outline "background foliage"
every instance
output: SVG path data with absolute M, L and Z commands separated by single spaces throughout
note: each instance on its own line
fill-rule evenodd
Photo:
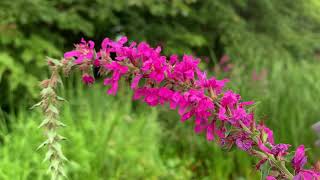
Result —
M 99 42 L 105 37 L 116 37 L 123 34 L 136 41 L 146 40 L 152 44 L 163 46 L 166 54 L 175 53 L 179 54 L 188 53 L 203 57 L 203 67 L 210 73 L 220 77 L 229 77 L 232 81 L 229 86 L 242 95 L 246 100 L 253 99 L 261 102 L 257 109 L 258 116 L 275 129 L 276 139 L 296 145 L 303 143 L 312 148 L 316 135 L 310 131 L 310 125 L 319 119 L 320 86 L 319 82 L 320 24 L 320 2 L 316 0 L 297 0 L 293 2 L 289 0 L 207 0 L 203 1 L 197 0 L 119 0 L 115 1 L 103 0 L 27 0 L 1 0 L 0 5 L 0 108 L 1 129 L 0 162 L 0 179 L 41 179 L 46 177 L 43 164 L 39 163 L 43 154 L 34 152 L 41 139 L 41 133 L 35 128 L 41 119 L 37 113 L 27 110 L 33 103 L 38 95 L 38 81 L 48 76 L 45 56 L 61 57 L 63 52 L 72 48 L 73 44 L 83 37 Z M 63 134 L 71 139 L 66 144 L 67 156 L 73 160 L 68 167 L 72 179 L 103 179 L 107 177 L 119 178 L 134 177 L 138 179 L 163 178 L 175 179 L 198 178 L 218 179 L 243 178 L 254 179 L 259 177 L 252 169 L 254 161 L 241 152 L 223 152 L 212 143 L 208 144 L 203 138 L 193 134 L 190 126 L 180 124 L 176 115 L 164 109 L 151 110 L 137 103 L 131 103 L 126 91 L 122 92 L 123 98 L 104 97 L 103 88 L 98 86 L 93 90 L 84 90 L 74 79 L 61 93 L 66 94 L 70 102 L 64 110 L 63 120 L 69 125 Z M 223 65 L 217 63 L 226 53 L 230 57 L 232 70 L 223 73 Z M 316 147 L 308 151 L 314 163 L 319 153 Z M 118 108 L 120 104 L 125 104 L 125 108 Z

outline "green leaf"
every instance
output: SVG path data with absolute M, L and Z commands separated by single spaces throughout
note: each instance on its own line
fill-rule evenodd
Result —
M 62 101 L 67 101 L 67 100 L 59 96 L 57 96 L 57 100 Z
M 40 106 L 42 103 L 42 101 L 39 102 L 33 105 L 30 109 L 33 109 Z
M 47 134 L 48 138 L 48 142 L 51 143 L 55 142 L 55 139 L 57 135 L 56 131 L 51 130 L 50 132 L 49 130 Z
M 54 93 L 54 91 L 50 86 L 48 87 L 43 89 L 40 94 L 43 96 L 46 95 L 53 93 Z
M 61 145 L 59 143 L 55 143 L 53 146 L 55 149 L 59 157 L 64 160 L 67 161 L 67 159 L 64 155 L 62 151 Z
M 48 124 L 51 119 L 49 118 L 45 118 L 38 127 L 39 128 L 40 128 L 47 124 L 47 122 Z
M 48 110 L 49 110 L 55 114 L 59 114 L 59 111 L 54 105 L 50 104 L 48 108 Z
M 65 170 L 62 165 L 61 167 L 60 165 L 59 170 L 60 174 L 64 177 L 67 178 L 67 175 Z
M 261 180 L 266 180 L 266 178 L 269 174 L 270 173 L 271 167 L 269 163 L 270 162 L 265 162 L 261 167 L 260 171 L 261 169 Z
M 64 88 L 64 85 L 60 76 L 57 77 L 57 82 L 60 83 L 60 87 L 63 88 Z
M 295 151 L 293 151 L 289 153 L 285 156 L 284 160 L 287 162 L 291 162 L 295 154 Z
M 29 63 L 34 57 L 34 52 L 30 51 L 32 50 L 27 49 L 23 51 L 21 55 L 21 58 L 25 61 L 23 62 Z
M 59 126 L 66 127 L 66 123 L 65 125 L 63 122 L 56 120 L 56 124 Z
M 38 150 L 42 148 L 48 144 L 48 140 L 45 141 L 38 146 L 36 150 L 38 151 Z
M 58 136 L 59 140 L 67 140 L 67 138 L 63 136 L 59 135 Z
M 54 154 L 53 150 L 49 149 L 48 150 L 43 161 L 44 162 L 50 160 L 53 154 Z

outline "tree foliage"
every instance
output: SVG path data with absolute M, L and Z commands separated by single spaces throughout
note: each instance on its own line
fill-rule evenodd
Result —
M 262 64 L 270 62 L 289 58 L 299 60 L 312 59 L 320 48 L 320 38 L 319 34 L 320 20 L 320 3 L 316 0 L 297 0 L 293 2 L 289 0 L 263 0 L 259 1 L 251 0 L 167 0 L 163 1 L 155 0 L 119 0 L 115 1 L 95 0 L 58 0 L 54 1 L 46 0 L 1 0 L 0 5 L 0 77 L 1 101 L 0 106 L 7 110 L 10 104 L 19 103 L 23 94 L 27 98 L 36 96 L 36 82 L 48 73 L 45 67 L 45 56 L 61 57 L 62 50 L 73 45 L 67 42 L 74 42 L 83 37 L 90 38 L 94 40 L 101 39 L 106 36 L 113 37 L 123 33 L 138 41 L 147 40 L 152 43 L 159 43 L 166 46 L 166 53 L 196 53 L 210 58 L 209 66 L 213 65 L 223 54 L 227 54 L 235 60 L 252 64 L 256 64 L 256 59 L 260 59 Z

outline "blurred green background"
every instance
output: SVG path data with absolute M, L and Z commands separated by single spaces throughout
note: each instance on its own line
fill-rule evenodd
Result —
M 38 82 L 49 75 L 45 60 L 46 56 L 59 58 L 83 37 L 94 40 L 99 44 L 104 37 L 115 38 L 120 35 L 127 35 L 131 41 L 147 41 L 154 45 L 163 45 L 165 54 L 175 53 L 181 55 L 185 53 L 193 54 L 202 58 L 202 68 L 219 78 L 230 77 L 229 87 L 241 94 L 244 100 L 254 100 L 259 102 L 256 112 L 257 119 L 263 119 L 267 125 L 273 128 L 277 142 L 290 143 L 294 145 L 304 144 L 309 148 L 310 164 L 314 163 L 320 155 L 319 148 L 313 145 L 318 136 L 309 127 L 320 119 L 320 0 L 184 0 L 116 0 L 0 0 L 0 179 L 9 180 L 21 180 L 48 179 L 46 172 L 47 164 L 42 162 L 45 151 L 36 152 L 36 148 L 44 139 L 41 130 L 37 128 L 41 121 L 41 112 L 28 109 L 39 99 Z M 64 80 L 66 87 L 59 92 L 70 101 L 62 107 L 62 121 L 68 125 L 61 133 L 68 138 L 63 148 L 70 161 L 67 165 L 69 179 L 240 179 L 259 179 L 260 175 L 254 169 L 255 159 L 240 151 L 224 152 L 212 142 L 207 142 L 203 136 L 194 134 L 190 122 L 181 125 L 177 114 L 165 107 L 155 109 L 138 102 L 132 102 L 130 91 L 124 83 L 116 98 L 107 96 L 101 82 L 89 88 L 81 84 L 79 74 Z M 223 57 L 229 61 L 221 63 Z

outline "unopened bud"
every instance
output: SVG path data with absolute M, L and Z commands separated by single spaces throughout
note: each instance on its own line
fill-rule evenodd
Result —
M 49 84 L 50 80 L 48 79 L 44 80 L 40 82 L 40 87 L 43 88 L 47 88 Z

